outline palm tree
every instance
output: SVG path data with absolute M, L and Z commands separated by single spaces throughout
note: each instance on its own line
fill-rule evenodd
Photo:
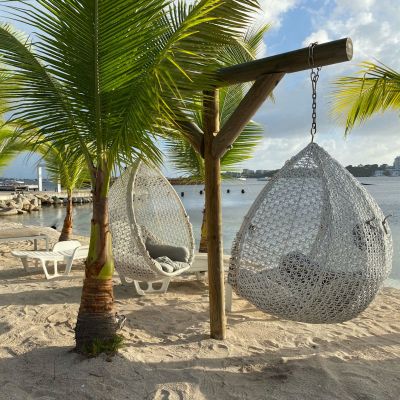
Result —
M 61 233 L 58 241 L 66 241 L 72 239 L 73 223 L 73 205 L 72 201 L 73 191 L 77 188 L 81 187 L 83 183 L 90 181 L 90 177 L 86 167 L 84 157 L 80 154 L 75 154 L 75 149 L 71 149 L 71 147 L 63 146 L 60 148 L 55 144 L 45 143 L 37 147 L 35 150 L 41 153 L 46 165 L 46 169 L 49 174 L 50 179 L 54 182 L 59 182 L 65 189 L 67 193 L 66 212 Z
M 205 182 L 205 173 L 204 158 L 197 152 L 193 148 L 188 140 L 178 133 L 174 136 L 167 138 L 166 145 L 168 150 L 168 154 L 177 170 L 194 182 Z M 221 160 L 221 172 L 226 172 L 235 170 L 238 164 L 252 157 L 254 149 L 260 142 L 262 138 L 263 127 L 255 122 L 251 121 L 244 129 L 232 148 L 227 151 Z M 263 35 L 268 29 L 270 25 L 265 25 L 258 28 L 249 29 L 243 37 L 244 46 L 232 52 L 230 48 L 224 47 L 221 52 L 220 59 L 224 65 L 238 64 L 255 59 L 263 43 Z M 246 90 L 246 85 L 236 85 L 220 89 L 219 95 L 220 105 L 220 126 L 223 126 L 244 97 Z M 201 237 L 199 247 L 199 252 L 203 253 L 207 253 L 207 237 L 206 222 L 205 218 L 206 214 L 204 208 L 201 229 Z M 190 116 L 196 124 L 204 130 L 201 112 L 195 112 Z
M 7 122 L 4 116 L 8 108 L 6 99 L 2 99 L 0 106 L 0 170 L 7 166 L 16 156 L 22 152 L 31 152 L 35 151 L 41 154 L 46 163 L 46 168 L 55 182 L 60 181 L 67 191 L 67 198 L 66 213 L 59 241 L 70 240 L 72 233 L 72 193 L 75 188 L 80 186 L 84 180 L 88 180 L 89 178 L 82 155 L 76 156 L 70 148 L 64 147 L 60 149 L 55 145 L 46 142 L 42 140 L 43 144 L 36 146 L 31 142 L 29 133 L 19 136 L 15 136 L 19 125 Z M 3 73 L 0 76 L 0 94 L 2 86 L 6 81 L 11 79 L 11 75 Z
M 38 0 L 34 3 L 20 1 L 20 7 L 11 7 L 14 17 L 32 26 L 37 33 L 33 44 L 6 24 L 0 27 L 0 54 L 7 69 L 13 71 L 20 85 L 16 90 L 4 90 L 13 103 L 14 119 L 24 121 L 23 131 L 35 129 L 39 138 L 43 136 L 50 142 L 69 147 L 84 157 L 90 174 L 93 191 L 93 208 L 89 252 L 86 264 L 82 295 L 75 333 L 77 351 L 86 352 L 98 342 L 112 342 L 119 326 L 114 307 L 112 281 L 114 266 L 112 257 L 107 206 L 110 181 L 113 169 L 138 157 L 148 161 L 158 162 L 162 159 L 153 132 L 159 132 L 157 126 L 186 120 L 187 110 L 199 107 L 194 93 L 201 93 L 200 89 L 211 88 L 216 79 L 213 73 L 219 64 L 218 50 L 224 46 L 241 47 L 241 34 L 254 17 L 258 4 L 256 0 L 200 0 L 189 6 L 184 1 L 154 0 L 64 0 Z
M 334 100 L 334 112 L 336 115 L 343 116 L 345 120 L 346 134 L 348 134 L 355 124 L 363 122 L 379 112 L 384 112 L 389 109 L 396 110 L 400 109 L 400 73 L 382 64 L 376 64 L 369 62 L 364 62 L 358 76 L 356 77 L 341 77 L 335 83 L 335 90 L 333 94 Z
M 1 96 L 1 88 L 9 79 L 10 75 L 5 73 L 0 73 L 0 171 L 5 168 L 20 151 L 23 151 L 24 147 L 19 140 L 14 140 L 15 133 L 17 129 L 17 125 L 9 122 L 6 120 L 5 115 L 8 109 L 7 101 Z

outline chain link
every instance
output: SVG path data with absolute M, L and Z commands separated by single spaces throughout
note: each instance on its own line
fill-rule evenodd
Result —
M 315 63 L 314 62 L 314 48 L 317 44 L 317 42 L 309 44 L 309 63 L 311 70 L 310 76 L 312 87 L 312 122 L 310 131 L 311 137 L 311 142 L 313 142 L 317 131 L 317 127 L 316 120 L 317 116 L 316 112 L 317 102 L 316 104 L 317 94 L 317 83 L 319 78 L 319 74 L 321 67 L 314 68 Z

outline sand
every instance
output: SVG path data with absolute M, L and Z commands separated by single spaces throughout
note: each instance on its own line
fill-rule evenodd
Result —
M 29 273 L 24 271 L 19 260 L 12 257 L 9 252 L 16 248 L 32 248 L 32 244 L 20 242 L 0 245 L 0 399 L 78 399 L 171 399 L 268 399 L 379 400 L 400 399 L 400 290 L 384 288 L 369 309 L 353 321 L 332 325 L 314 325 L 284 321 L 258 311 L 247 301 L 234 297 L 233 311 L 228 317 L 228 337 L 225 342 L 209 339 L 207 282 L 196 281 L 195 277 L 177 278 L 171 285 L 167 294 L 137 297 L 132 288 L 121 286 L 119 278 L 115 275 L 115 295 L 117 309 L 128 318 L 122 333 L 125 339 L 125 346 L 116 357 L 101 356 L 95 359 L 86 359 L 71 351 L 74 344 L 74 326 L 78 309 L 83 273 L 82 263 L 76 263 L 70 276 L 46 281 L 40 268 L 32 267 Z M 48 230 L 55 240 L 54 231 Z

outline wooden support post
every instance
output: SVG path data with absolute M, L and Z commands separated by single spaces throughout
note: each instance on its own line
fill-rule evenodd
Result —
M 219 105 L 218 90 L 204 91 L 204 147 L 205 169 L 205 189 L 207 234 L 208 244 L 208 266 L 209 288 L 210 316 L 210 334 L 212 338 L 222 340 L 226 338 L 226 328 L 225 305 L 223 252 L 222 235 L 221 183 L 220 168 L 220 158 L 213 156 L 212 152 L 213 144 L 215 137 L 219 130 Z

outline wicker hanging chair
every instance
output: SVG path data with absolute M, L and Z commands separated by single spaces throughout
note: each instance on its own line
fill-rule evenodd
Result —
M 392 239 L 387 221 L 379 207 L 373 199 L 352 175 L 315 143 L 311 143 L 288 162 L 266 185 L 247 214 L 233 245 L 228 281 L 236 292 L 262 310 L 281 318 L 310 323 L 336 323 L 352 319 L 368 307 L 390 273 L 392 258 Z
M 112 185 L 109 194 L 109 204 L 110 226 L 115 266 L 123 283 L 133 283 L 138 293 L 142 295 L 151 292 L 165 292 L 172 277 L 179 275 L 188 270 L 193 262 L 194 248 L 194 239 L 191 224 L 180 199 L 171 185 L 158 169 L 149 167 L 141 162 L 137 162 L 126 170 Z M 180 268 L 171 273 L 163 270 L 159 262 L 150 256 L 147 243 L 148 239 L 160 245 L 182 247 L 187 250 L 188 258 L 184 263 L 179 263 Z M 157 289 L 152 285 L 156 282 L 161 283 L 161 288 Z M 144 289 L 140 282 L 146 282 L 148 288 Z

